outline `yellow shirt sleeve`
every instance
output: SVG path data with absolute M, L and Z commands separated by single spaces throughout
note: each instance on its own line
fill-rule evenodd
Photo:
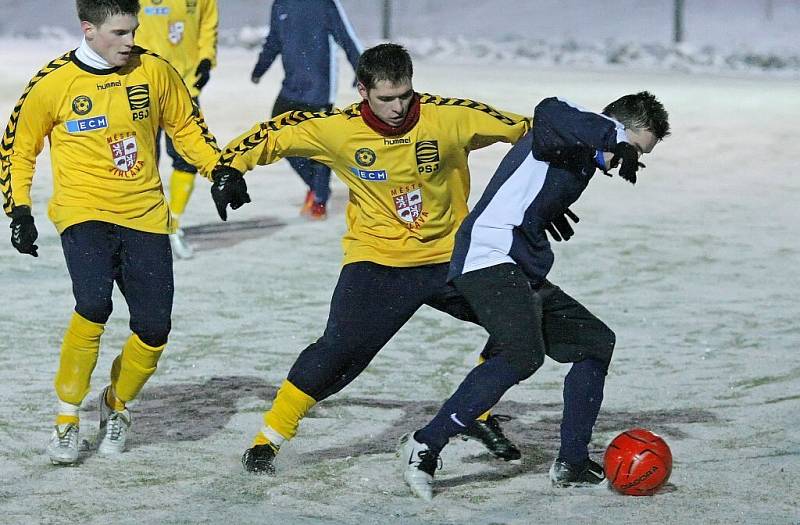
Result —
M 232 167 L 243 173 L 251 170 L 257 165 L 266 165 L 287 157 L 305 157 L 330 165 L 340 140 L 336 139 L 338 126 L 331 119 L 339 115 L 339 110 L 325 113 L 317 113 L 294 111 L 279 115 L 270 121 L 257 124 L 252 128 L 229 143 L 220 157 L 220 164 Z
M 32 206 L 30 193 L 37 157 L 44 147 L 44 138 L 49 136 L 54 124 L 56 110 L 53 99 L 55 91 L 46 87 L 40 81 L 53 71 L 69 63 L 68 55 L 64 55 L 45 66 L 29 83 L 14 108 L 5 131 L 2 142 L 2 157 L 0 161 L 0 183 L 3 192 L 5 213 L 10 214 L 16 206 Z
M 163 84 L 163 88 L 158 90 L 160 98 L 161 114 L 161 127 L 169 134 L 178 153 L 191 164 L 197 167 L 208 179 L 212 170 L 218 159 L 219 150 L 215 138 L 209 131 L 199 107 L 194 103 L 186 86 L 177 71 L 167 64 L 163 66 L 156 70 L 157 77 Z M 157 57 L 151 57 L 159 61 L 164 60 Z
M 218 21 L 219 23 L 217 0 L 205 0 L 202 2 L 202 10 L 200 14 L 198 41 L 198 63 L 204 59 L 209 59 L 214 67 L 217 61 Z

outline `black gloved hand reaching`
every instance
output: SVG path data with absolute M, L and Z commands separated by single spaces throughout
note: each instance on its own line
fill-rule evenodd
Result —
M 195 73 L 197 80 L 193 86 L 198 89 L 202 89 L 206 85 L 210 79 L 210 72 L 212 65 L 211 61 L 208 59 L 202 59 L 199 64 L 197 68 Z
M 213 183 L 211 189 L 211 193 L 219 215 L 223 222 L 227 220 L 227 207 L 229 204 L 232 210 L 238 209 L 245 204 L 251 202 L 250 196 L 247 192 L 247 186 L 242 174 L 234 168 L 223 166 L 219 166 L 214 169 L 212 175 Z
M 574 231 L 572 227 L 569 223 L 568 218 L 572 220 L 573 223 L 577 224 L 581 219 L 569 209 L 566 209 L 564 213 L 561 217 L 555 219 L 545 227 L 555 242 L 566 241 L 573 237 Z
M 34 244 L 38 237 L 38 232 L 34 223 L 34 219 L 29 206 L 19 206 L 14 208 L 11 214 L 12 220 L 10 227 L 11 229 L 11 243 L 20 253 L 32 255 L 34 257 L 38 257 L 38 246 Z
M 637 170 L 646 166 L 639 161 L 639 152 L 637 148 L 631 144 L 626 142 L 619 142 L 614 149 L 614 155 L 610 162 L 611 170 L 619 165 L 618 175 L 632 184 L 635 184 L 637 180 Z

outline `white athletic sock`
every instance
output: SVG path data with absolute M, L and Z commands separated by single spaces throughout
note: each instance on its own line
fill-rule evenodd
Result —
M 270 441 L 270 443 L 276 447 L 280 447 L 286 440 L 283 436 L 269 426 L 264 425 L 261 430 L 262 434 Z

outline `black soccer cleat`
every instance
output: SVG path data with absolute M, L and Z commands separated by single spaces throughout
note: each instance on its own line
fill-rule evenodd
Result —
M 482 442 L 491 453 L 497 458 L 507 461 L 517 460 L 521 458 L 521 453 L 518 447 L 505 436 L 500 425 L 500 421 L 508 421 L 513 418 L 509 416 L 491 415 L 485 421 L 479 420 L 475 420 L 462 434 L 462 440 L 473 439 Z
M 603 468 L 597 463 L 588 458 L 584 462 L 577 464 L 571 464 L 560 458 L 557 458 L 552 465 L 549 472 L 549 476 L 553 485 L 559 487 L 567 487 L 575 485 L 595 485 L 599 484 L 605 480 L 605 476 Z
M 257 474 L 275 475 L 274 459 L 276 455 L 275 449 L 270 444 L 265 445 L 256 445 L 245 451 L 242 457 L 242 462 L 244 469 L 248 472 Z

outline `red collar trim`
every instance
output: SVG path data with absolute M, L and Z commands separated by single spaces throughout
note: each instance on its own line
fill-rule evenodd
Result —
M 407 115 L 404 121 L 400 126 L 394 127 L 387 124 L 378 118 L 372 111 L 366 100 L 363 100 L 360 105 L 361 116 L 366 124 L 373 130 L 383 136 L 396 136 L 408 133 L 418 123 L 420 115 L 420 99 L 419 94 L 415 93 Z

